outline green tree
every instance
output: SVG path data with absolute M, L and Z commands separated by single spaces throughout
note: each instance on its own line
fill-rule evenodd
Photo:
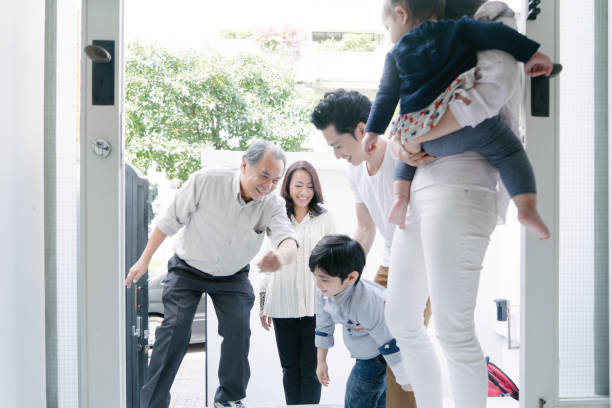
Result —
M 255 139 L 271 140 L 287 151 L 299 151 L 310 130 L 309 115 L 314 102 L 314 94 L 296 83 L 294 72 L 280 63 L 270 62 L 251 54 L 229 57 L 192 51 L 175 51 L 137 42 L 129 45 L 126 72 L 126 149 L 128 160 L 145 171 L 152 167 L 172 178 L 186 179 L 188 175 L 200 168 L 200 153 L 206 149 L 244 150 Z

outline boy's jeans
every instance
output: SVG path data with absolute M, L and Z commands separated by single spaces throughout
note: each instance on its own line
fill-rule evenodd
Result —
M 386 392 L 386 363 L 383 357 L 380 355 L 368 360 L 357 359 L 348 379 L 345 396 L 344 408 L 385 408 Z

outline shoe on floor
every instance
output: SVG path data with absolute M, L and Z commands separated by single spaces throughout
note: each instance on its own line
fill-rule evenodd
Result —
M 215 408 L 248 408 L 239 400 L 235 401 L 231 401 L 225 402 L 217 401 L 216 400 L 214 404 Z

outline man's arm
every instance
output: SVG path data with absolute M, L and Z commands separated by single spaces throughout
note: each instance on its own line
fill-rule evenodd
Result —
M 130 289 L 132 282 L 137 282 L 141 276 L 145 274 L 149 264 L 153 255 L 165 239 L 167 235 L 158 228 L 155 227 L 148 241 L 146 246 L 137 262 L 131 267 L 125 281 L 125 285 Z
M 357 228 L 353 234 L 353 238 L 360 243 L 367 255 L 371 248 L 376 235 L 376 226 L 368 209 L 363 202 L 355 203 L 355 207 L 357 219 Z
M 256 264 L 261 272 L 274 272 L 279 270 L 284 265 L 290 264 L 295 259 L 297 251 L 297 242 L 292 238 L 285 238 L 275 250 L 271 250 L 265 254 L 263 258 Z

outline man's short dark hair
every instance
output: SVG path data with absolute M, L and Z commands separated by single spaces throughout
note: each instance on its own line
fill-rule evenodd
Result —
M 335 234 L 330 234 L 323 237 L 316 245 L 312 251 L 309 260 L 309 266 L 312 273 L 317 267 L 324 271 L 327 275 L 334 277 L 338 277 L 343 281 L 347 278 L 350 273 L 354 271 L 358 272 L 359 276 L 356 282 L 360 279 L 366 260 L 365 252 L 360 244 L 356 241 L 345 235 Z
M 333 125 L 338 133 L 342 134 L 347 133 L 353 134 L 357 126 L 360 122 L 367 123 L 371 107 L 371 102 L 368 97 L 356 91 L 347 91 L 343 89 L 337 89 L 337 90 L 325 93 L 324 97 L 318 102 L 311 115 L 311 121 L 318 130 L 325 130 L 329 125 Z

